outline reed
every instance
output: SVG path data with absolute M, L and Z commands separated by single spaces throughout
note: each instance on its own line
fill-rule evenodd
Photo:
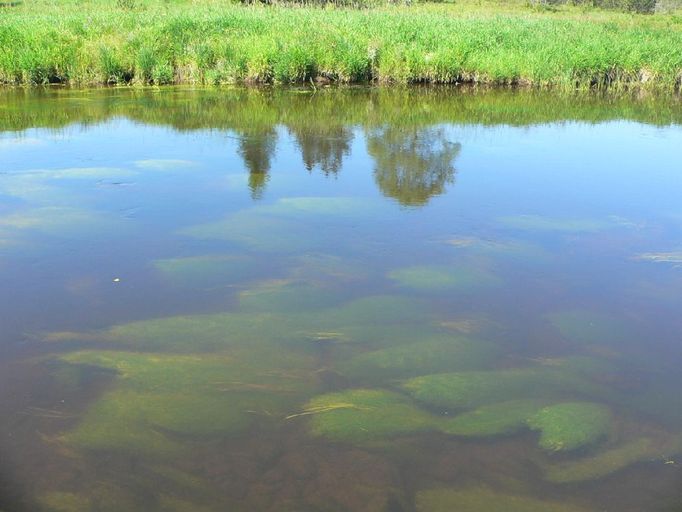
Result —
M 187 83 L 192 84 L 333 82 L 344 83 L 467 83 L 564 88 L 647 88 L 679 90 L 682 79 L 682 17 L 674 14 L 645 15 L 562 6 L 550 12 L 521 4 L 426 4 L 385 6 L 368 9 L 271 5 L 240 5 L 208 0 L 139 3 L 132 0 L 105 3 L 98 0 L 52 2 L 36 0 L 0 12 L 0 82 L 7 84 L 152 84 Z

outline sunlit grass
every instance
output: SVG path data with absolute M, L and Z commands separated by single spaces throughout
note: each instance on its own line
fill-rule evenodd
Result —
M 0 81 L 11 84 L 200 83 L 216 84 L 242 82 L 292 83 L 323 79 L 344 83 L 358 82 L 411 83 L 415 82 L 509 84 L 576 88 L 637 86 L 671 89 L 679 88 L 682 74 L 682 18 L 674 14 L 640 15 L 564 6 L 552 11 L 536 10 L 518 2 L 503 4 L 470 1 L 456 4 L 397 6 L 362 9 L 234 5 L 210 0 L 190 2 L 105 2 L 35 1 L 3 11 L 0 20 Z

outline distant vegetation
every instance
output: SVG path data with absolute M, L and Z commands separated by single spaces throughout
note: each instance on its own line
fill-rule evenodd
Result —
M 324 6 L 282 4 L 268 5 L 258 1 L 250 6 L 212 0 L 181 1 L 123 0 L 104 2 L 97 0 L 48 2 L 44 0 L 28 0 L 21 5 L 0 9 L 0 82 L 8 84 L 159 84 L 180 83 L 203 84 L 248 83 L 466 83 L 573 88 L 622 88 L 631 86 L 678 90 L 682 81 L 682 16 L 674 13 L 641 14 L 594 9 L 593 2 L 636 11 L 653 11 L 656 5 L 653 0 L 591 0 L 588 5 L 556 5 L 550 0 L 533 0 L 529 3 L 492 3 L 468 1 L 451 4 L 384 3 L 374 6 L 378 0 L 331 0 Z

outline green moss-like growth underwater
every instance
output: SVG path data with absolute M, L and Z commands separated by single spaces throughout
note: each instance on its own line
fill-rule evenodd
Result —
M 477 487 L 460 490 L 452 489 L 433 489 L 419 492 L 416 501 L 416 512 L 480 512 L 487 511 L 524 512 L 587 512 L 586 509 L 568 504 L 536 499 L 525 496 L 496 492 L 486 487 Z
M 481 437 L 508 434 L 527 428 L 540 431 L 540 447 L 550 451 L 568 451 L 593 444 L 608 434 L 610 423 L 610 415 L 608 409 L 597 404 L 576 402 L 555 404 L 543 407 L 544 402 L 537 400 L 517 400 L 482 406 L 453 417 L 446 415 L 438 415 L 420 408 L 408 397 L 394 392 L 368 389 L 354 389 L 347 391 L 320 396 L 308 402 L 301 415 L 311 415 L 311 430 L 314 434 L 354 443 L 423 431 L 438 431 L 446 434 L 471 437 Z
M 371 344 L 379 348 L 384 343 L 394 341 L 403 324 L 432 318 L 421 302 L 399 297 L 386 296 L 366 297 L 329 307 L 337 301 L 329 290 L 306 284 L 284 281 L 259 284 L 241 295 L 239 311 L 204 315 L 190 315 L 135 322 L 88 333 L 56 333 L 47 337 L 53 340 L 76 340 L 98 344 L 98 348 L 68 353 L 59 357 L 60 363 L 84 369 L 100 368 L 111 372 L 111 385 L 104 395 L 93 403 L 76 428 L 62 435 L 61 440 L 80 449 L 143 453 L 150 457 L 168 458 L 178 456 L 196 439 L 207 439 L 239 434 L 256 421 L 278 423 L 308 397 L 316 393 L 319 379 L 317 355 L 322 346 Z M 73 386 L 78 377 L 60 367 L 54 375 L 68 380 L 65 385 Z M 490 357 L 491 347 L 481 347 L 480 354 L 468 356 L 476 364 Z M 464 342 L 452 339 L 451 357 L 462 351 Z M 308 305 L 291 312 L 291 302 L 298 297 Z M 424 363 L 426 367 L 437 362 L 431 356 Z
M 78 373 L 96 368 L 110 379 L 108 387 L 71 427 L 55 438 L 72 453 L 140 457 L 147 468 L 157 463 L 163 473 L 190 456 L 197 446 L 239 439 L 253 429 L 295 429 L 312 442 L 318 439 L 352 445 L 353 449 L 392 452 L 396 440 L 420 440 L 425 435 L 445 436 L 468 441 L 515 436 L 535 437 L 539 449 L 535 462 L 547 481 L 559 484 L 598 479 L 634 464 L 681 451 L 682 445 L 676 436 L 664 432 L 622 436 L 617 433 L 621 419 L 607 404 L 611 395 L 601 382 L 609 379 L 613 368 L 602 358 L 580 356 L 540 360 L 511 368 L 502 346 L 473 334 L 461 335 L 442 327 L 445 321 L 421 300 L 391 294 L 350 299 L 332 287 L 304 280 L 284 279 L 259 282 L 236 294 L 240 304 L 231 312 L 180 316 L 139 321 L 91 332 L 51 334 L 48 339 L 77 341 L 91 346 L 59 356 L 55 377 L 68 386 L 78 386 Z M 417 494 L 417 510 L 479 510 L 508 503 L 512 510 L 541 510 L 574 511 L 578 508 L 477 488 L 423 491 Z M 88 508 L 98 497 L 57 491 L 44 497 L 51 510 Z M 195 506 L 178 495 L 156 496 L 160 510 L 183 510 Z M 167 272 L 193 275 L 193 262 L 203 271 L 205 260 L 192 258 L 166 266 Z M 363 385 L 329 393 L 323 375 L 334 376 L 333 388 Z M 330 361 L 319 356 L 334 354 Z
M 200 438 L 229 435 L 241 432 L 249 426 L 254 418 L 284 412 L 295 403 L 293 397 L 306 387 L 306 375 L 292 371 L 280 371 L 265 364 L 261 367 L 250 367 L 241 361 L 215 355 L 172 355 L 126 352 L 83 351 L 65 355 L 62 360 L 71 364 L 95 366 L 115 370 L 115 386 L 93 404 L 75 430 L 64 434 L 62 440 L 69 444 L 88 449 L 141 453 L 164 458 L 181 454 L 184 447 L 182 436 Z

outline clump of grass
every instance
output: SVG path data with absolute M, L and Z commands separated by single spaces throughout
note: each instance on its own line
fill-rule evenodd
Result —
M 679 89 L 682 78 L 682 27 L 673 14 L 661 14 L 645 17 L 614 12 L 594 11 L 580 13 L 576 7 L 558 6 L 556 12 L 538 12 L 521 5 L 490 7 L 416 5 L 379 7 L 369 10 L 332 8 L 218 4 L 211 0 L 174 4 L 122 0 L 112 4 L 94 0 L 84 3 L 42 3 L 38 1 L 9 10 L 0 20 L 0 82 L 15 84 L 66 83 L 70 84 L 141 83 L 299 83 L 314 80 L 329 80 L 345 83 L 370 81 L 384 83 L 472 83 L 572 88 L 642 88 Z M 103 53 L 99 42 L 105 40 L 108 50 Z

